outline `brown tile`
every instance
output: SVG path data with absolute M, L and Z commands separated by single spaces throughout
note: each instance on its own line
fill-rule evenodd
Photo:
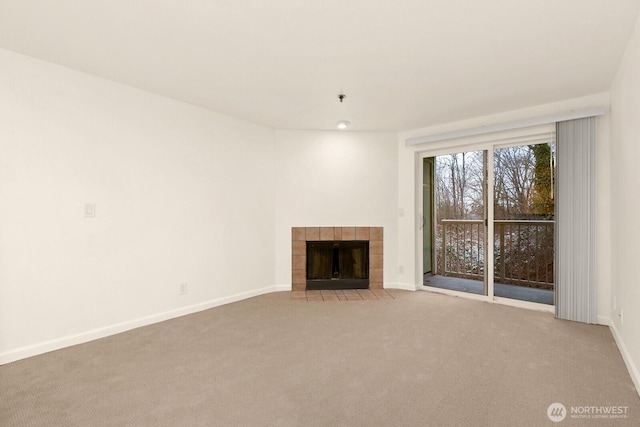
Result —
M 386 293 L 382 294 L 375 294 L 377 295 L 379 299 L 384 300 L 392 300 L 394 299 L 390 294 Z
M 377 269 L 370 268 L 369 273 L 369 279 L 370 283 L 373 282 L 383 282 L 383 271 L 381 268 Z
M 318 227 L 306 227 L 306 240 L 309 241 L 318 241 L 320 237 L 319 230 L 321 229 Z
M 383 239 L 383 227 L 371 227 L 370 230 L 370 240 L 382 241 Z
M 292 270 L 305 270 L 306 268 L 306 256 L 302 255 L 293 255 L 292 258 Z
M 292 241 L 297 241 L 301 240 L 304 241 L 305 239 L 305 228 L 303 227 L 293 227 L 292 230 Z
M 375 295 L 370 293 L 368 294 L 362 294 L 361 296 L 363 300 L 367 300 L 371 301 L 374 300 L 378 300 L 379 298 Z
M 333 294 L 334 295 L 323 295 L 323 300 L 326 301 L 340 301 L 337 295 Z
M 300 291 L 304 292 L 306 288 L 306 282 L 304 283 L 292 283 L 292 291 Z
M 342 227 L 335 227 L 334 230 L 334 240 L 338 240 L 336 241 L 342 240 Z
M 361 300 L 362 298 L 358 292 L 357 290 L 345 290 L 343 291 L 344 297 L 348 300 Z
M 383 267 L 383 256 L 381 255 L 374 255 L 370 254 L 369 259 L 369 268 L 372 269 L 382 269 Z
M 343 294 L 338 294 L 338 297 L 339 301 L 348 301 L 348 298 Z
M 307 300 L 310 301 L 323 301 L 323 298 L 321 293 L 319 292 L 321 291 L 307 291 Z
M 290 296 L 291 300 L 298 301 L 305 301 L 307 300 L 305 291 L 301 291 L 293 290 L 290 292 Z
M 355 227 L 343 227 L 341 228 L 342 234 L 342 240 L 355 240 L 356 236 L 355 229 Z
M 383 255 L 383 242 L 378 240 L 373 240 L 369 242 L 369 254 L 372 255 Z
M 370 240 L 370 227 L 356 227 L 355 234 L 356 234 L 355 239 L 356 240 L 363 240 L 367 241 Z
M 380 282 L 371 282 L 370 280 L 369 287 L 370 289 L 375 290 L 379 290 L 383 289 L 383 284 L 380 280 Z
M 323 241 L 333 241 L 334 239 L 334 227 L 321 227 L 320 230 L 320 240 Z
M 294 302 L 307 302 L 307 300 L 306 296 L 302 296 L 304 297 L 291 297 L 290 300 Z
M 306 256 L 306 242 L 304 241 L 293 241 L 292 244 L 292 255 L 302 255 Z
M 305 269 L 301 269 L 299 270 L 292 270 L 292 283 L 297 283 L 295 284 L 304 283 L 306 286 L 306 271 Z

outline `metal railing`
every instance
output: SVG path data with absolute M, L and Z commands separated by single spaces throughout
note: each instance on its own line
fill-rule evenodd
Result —
M 484 247 L 485 243 L 484 232 L 484 221 L 480 220 L 464 220 L 442 219 L 441 224 L 439 250 L 440 258 L 438 261 L 439 273 L 445 276 L 454 276 L 473 279 L 481 279 L 484 275 Z
M 494 282 L 546 289 L 554 289 L 554 221 L 542 220 L 495 220 L 494 225 Z M 439 225 L 437 261 L 439 274 L 478 280 L 482 280 L 484 273 L 485 245 L 485 229 L 483 220 L 461 220 L 443 219 Z

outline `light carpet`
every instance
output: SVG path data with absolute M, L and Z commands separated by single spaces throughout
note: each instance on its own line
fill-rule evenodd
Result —
M 288 292 L 267 294 L 80 345 L 0 366 L 0 426 L 542 426 L 547 425 L 640 426 L 640 400 L 608 328 L 557 320 L 550 314 L 430 293 L 389 290 L 394 299 L 351 301 L 294 301 Z M 626 418 L 585 417 L 584 408 L 626 408 Z M 554 424 L 546 414 L 550 405 L 561 402 L 568 412 L 563 422 Z M 579 419 L 571 410 L 583 411 Z

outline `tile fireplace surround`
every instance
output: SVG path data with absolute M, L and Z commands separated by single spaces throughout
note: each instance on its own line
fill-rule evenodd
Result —
M 306 291 L 306 241 L 338 241 L 357 240 L 369 242 L 369 289 L 383 289 L 383 227 L 292 227 L 292 291 Z

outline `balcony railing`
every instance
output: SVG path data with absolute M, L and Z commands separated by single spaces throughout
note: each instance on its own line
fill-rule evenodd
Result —
M 552 290 L 554 286 L 554 221 L 542 220 L 495 220 L 494 225 L 494 282 Z M 461 220 L 443 219 L 439 225 L 437 266 L 440 275 L 482 280 L 484 276 L 485 242 L 484 220 Z

